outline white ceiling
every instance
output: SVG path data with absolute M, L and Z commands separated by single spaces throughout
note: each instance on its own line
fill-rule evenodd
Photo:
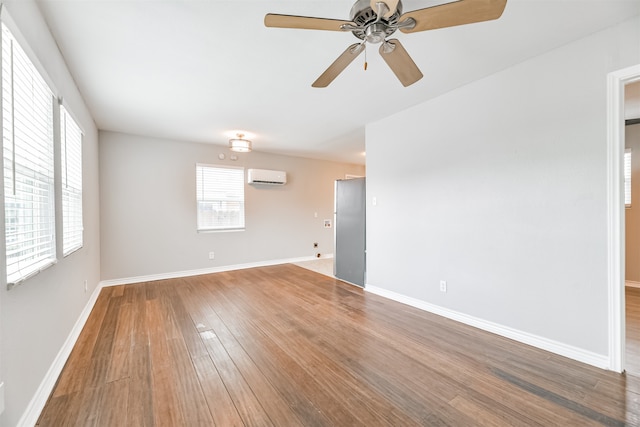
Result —
M 640 13 L 640 0 L 509 0 L 500 20 L 413 34 L 395 33 L 426 77 L 405 89 L 378 55 L 376 45 L 367 48 L 368 70 L 363 70 L 364 55 L 360 56 L 326 89 L 313 89 L 310 84 L 356 39 L 351 33 L 265 28 L 262 20 L 267 12 L 341 19 L 348 19 L 352 0 L 249 1 L 245 0 L 37 0 L 41 10 L 92 113 L 99 129 L 177 140 L 226 144 L 231 130 L 243 130 L 251 136 L 255 150 L 360 163 L 364 163 L 364 127 L 369 123 L 622 21 Z M 404 0 L 405 12 L 444 2 L 436 0 Z

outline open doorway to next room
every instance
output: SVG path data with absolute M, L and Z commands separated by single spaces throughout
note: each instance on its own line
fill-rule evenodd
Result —
M 625 287 L 626 337 L 625 368 L 628 374 L 640 376 L 640 81 L 625 85 L 625 254 Z

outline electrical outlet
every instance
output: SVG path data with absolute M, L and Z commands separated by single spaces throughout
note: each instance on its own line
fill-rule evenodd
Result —
M 209 259 L 212 260 L 215 258 L 215 252 L 209 252 Z
M 447 282 L 445 280 L 441 280 L 440 283 L 440 291 L 446 293 L 447 291 Z
M 84 283 L 84 291 L 87 292 L 88 290 L 88 282 L 85 278 Z

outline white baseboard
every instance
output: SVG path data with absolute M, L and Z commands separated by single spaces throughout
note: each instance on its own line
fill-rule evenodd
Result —
M 328 254 L 320 254 L 319 258 L 318 256 L 306 257 L 300 261 L 295 261 L 295 263 L 299 262 L 312 261 L 320 259 L 333 259 L 334 257 L 335 256 L 332 253 Z
M 0 382 L 0 414 L 4 413 L 5 405 L 4 382 Z
M 236 270 L 276 265 L 309 261 L 319 259 L 313 255 L 307 257 L 291 258 L 287 259 L 271 260 L 215 267 L 200 269 L 172 272 L 150 275 L 130 277 L 106 280 L 99 282 L 102 287 L 145 282 L 201 275 Z M 322 255 L 321 258 L 333 258 L 333 254 Z
M 587 364 L 603 369 L 610 369 L 610 361 L 608 357 L 552 340 L 468 315 L 420 300 L 367 284 L 364 290 L 374 294 L 450 319 L 535 347 Z
M 97 300 L 102 287 L 98 285 L 93 292 L 59 352 L 58 353 L 22 416 L 17 425 L 19 427 L 31 427 L 35 425 L 47 401 L 78 338 Z
M 627 280 L 626 282 L 625 280 L 625 286 L 627 287 L 640 288 L 640 282 L 635 281 L 631 281 Z

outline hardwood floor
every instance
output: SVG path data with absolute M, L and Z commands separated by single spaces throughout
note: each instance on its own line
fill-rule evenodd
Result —
M 640 425 L 640 377 L 603 371 L 373 295 L 326 276 L 289 264 L 108 288 L 104 288 L 37 424 L 41 426 L 264 426 L 549 426 Z
M 640 288 L 627 287 L 625 295 L 626 301 L 626 359 L 625 363 L 627 372 L 640 377 Z

